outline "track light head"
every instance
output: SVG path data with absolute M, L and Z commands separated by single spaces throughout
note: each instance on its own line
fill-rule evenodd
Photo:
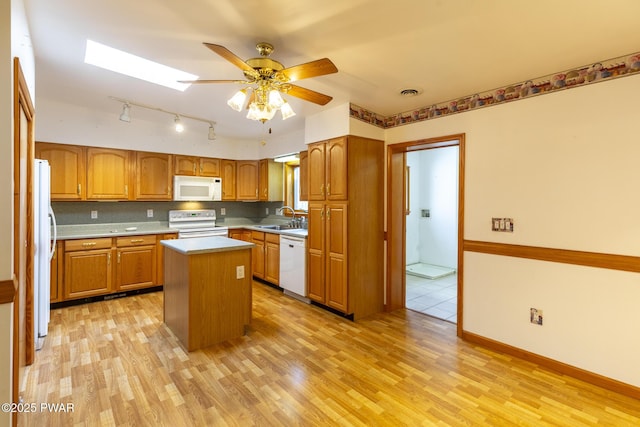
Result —
M 184 131 L 184 127 L 178 115 L 176 115 L 174 120 L 175 124 L 175 128 L 176 132 L 180 133 Z
M 124 103 L 123 106 L 122 112 L 119 117 L 119 120 L 125 122 L 130 122 L 131 120 L 129 113 L 130 107 L 131 106 L 127 103 Z
M 215 140 L 216 138 L 216 136 L 213 124 L 211 122 L 209 127 L 208 134 L 208 139 L 211 140 Z

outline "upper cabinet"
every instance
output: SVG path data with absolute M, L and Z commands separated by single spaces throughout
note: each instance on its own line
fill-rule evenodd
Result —
M 86 187 L 85 182 L 86 178 L 85 147 L 60 144 L 38 142 L 35 146 L 35 157 L 39 159 L 47 160 L 51 167 L 51 200 L 84 200 L 86 197 Z
M 126 200 L 130 199 L 130 184 L 129 180 L 130 174 L 130 152 L 125 150 L 109 149 L 103 148 L 87 147 L 87 199 L 91 199 Z
M 309 144 L 308 153 L 308 200 L 314 200 L 318 201 L 327 200 L 345 200 L 348 198 L 347 187 L 347 137 L 342 137 L 325 141 Z
M 242 160 L 240 161 L 236 161 L 236 188 L 237 192 L 236 196 L 236 200 L 251 201 L 257 201 L 259 194 L 258 186 L 259 168 L 259 161 L 246 161 Z
M 220 159 L 212 158 L 188 156 L 176 155 L 174 162 L 174 174 L 177 175 L 198 176 L 217 177 L 221 177 L 221 163 Z
M 232 160 L 227 160 L 223 159 L 220 161 L 222 184 L 222 200 L 230 200 L 228 201 L 236 200 L 236 161 Z
M 299 173 L 300 191 L 299 198 L 301 201 L 305 201 L 309 200 L 309 172 L 308 155 L 308 151 L 303 151 L 299 153 Z
M 259 161 L 259 176 L 258 180 L 259 186 L 259 201 L 284 201 L 284 191 L 283 180 L 284 168 L 283 164 L 274 161 L 270 159 L 263 159 Z
M 168 154 L 145 152 L 136 152 L 135 175 L 135 200 L 172 200 L 172 156 Z

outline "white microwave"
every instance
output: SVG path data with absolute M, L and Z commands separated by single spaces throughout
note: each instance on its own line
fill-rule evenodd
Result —
M 173 199 L 176 201 L 220 201 L 222 198 L 222 187 L 221 178 L 186 176 L 174 175 L 174 195 Z

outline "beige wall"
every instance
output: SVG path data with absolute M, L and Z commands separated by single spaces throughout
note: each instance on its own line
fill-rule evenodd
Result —
M 640 147 L 636 123 L 640 113 L 635 94 L 640 93 L 640 76 L 627 77 L 387 130 L 387 144 L 460 133 L 466 133 L 465 184 L 465 239 L 544 247 L 640 256 L 640 201 L 635 190 L 640 179 Z M 640 387 L 640 371 L 636 367 L 640 356 L 640 340 L 633 338 L 640 335 L 640 275 L 633 273 L 473 253 L 464 254 L 464 330 Z M 513 217 L 515 222 L 515 233 L 497 233 L 490 230 L 490 217 Z M 531 306 L 544 311 L 544 326 L 533 325 L 528 321 Z

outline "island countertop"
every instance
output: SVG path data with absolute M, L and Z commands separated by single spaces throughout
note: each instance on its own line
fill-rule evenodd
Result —
M 190 255 L 196 254 L 238 250 L 252 248 L 255 244 L 248 242 L 215 235 L 214 237 L 207 237 L 180 239 L 168 240 L 162 240 L 161 244 L 166 247 L 183 254 Z

